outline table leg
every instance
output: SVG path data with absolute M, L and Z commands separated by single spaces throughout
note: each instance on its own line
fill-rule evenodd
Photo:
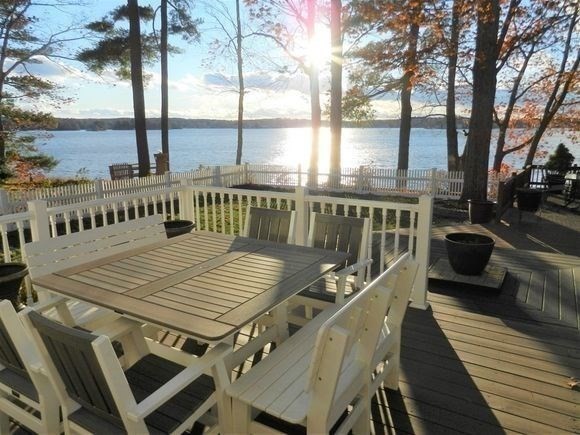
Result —
M 277 330 L 276 343 L 278 345 L 285 341 L 289 337 L 288 320 L 288 307 L 286 302 L 272 310 L 273 320 L 274 318 L 274 324 Z

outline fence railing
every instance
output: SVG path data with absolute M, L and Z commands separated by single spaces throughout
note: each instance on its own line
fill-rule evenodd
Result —
M 259 185 L 290 189 L 300 186 L 331 192 L 345 192 L 361 194 L 376 194 L 415 197 L 425 194 L 444 199 L 459 199 L 463 189 L 463 173 L 459 171 L 449 172 L 445 170 L 428 169 L 399 170 L 366 166 L 356 168 L 343 168 L 340 175 L 320 172 L 316 178 L 311 176 L 299 166 L 295 167 L 268 165 L 247 164 L 242 165 L 202 167 L 188 172 L 171 173 L 140 178 L 117 180 L 97 180 L 82 184 L 59 187 L 34 189 L 26 191 L 5 191 L 0 188 L 0 215 L 26 211 L 27 201 L 43 199 L 49 203 L 49 207 L 58 206 L 179 186 L 183 179 L 200 186 L 228 187 L 244 185 Z M 491 200 L 496 198 L 498 179 L 490 176 L 488 188 L 488 196 Z
M 499 182 L 497 200 L 496 221 L 499 222 L 502 216 L 509 208 L 513 207 L 514 200 L 516 195 L 517 189 L 530 184 L 530 177 L 532 173 L 532 167 L 528 165 L 528 167 L 519 171 L 515 172 L 508 178 Z
M 308 230 L 309 214 L 314 211 L 328 213 L 373 218 L 373 237 L 367 248 L 379 272 L 406 251 L 412 251 L 420 264 L 420 268 L 413 295 L 413 304 L 418 307 L 426 307 L 427 272 L 429 261 L 430 240 L 433 200 L 432 196 L 424 195 L 417 200 L 405 202 L 391 202 L 353 199 L 328 196 L 310 195 L 306 188 L 298 187 L 293 193 L 258 190 L 251 190 L 192 185 L 188 182 L 182 182 L 180 186 L 110 198 L 100 199 L 50 208 L 48 201 L 36 200 L 28 202 L 28 211 L 22 213 L 0 216 L 0 237 L 2 244 L 2 262 L 26 260 L 23 249 L 25 242 L 42 240 L 106 225 L 114 225 L 120 222 L 159 213 L 167 219 L 178 217 L 195 221 L 199 229 L 235 235 L 242 234 L 248 206 L 253 205 L 272 208 L 296 210 L 296 243 L 305 245 Z

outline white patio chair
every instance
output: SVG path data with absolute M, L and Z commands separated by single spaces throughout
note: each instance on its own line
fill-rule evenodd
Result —
M 301 316 L 295 308 L 291 308 L 290 319 L 291 323 L 302 324 L 311 319 L 313 309 L 321 310 L 334 303 L 342 304 L 347 296 L 363 287 L 366 269 L 373 262 L 368 257 L 368 247 L 370 228 L 370 218 L 360 218 L 316 213 L 312 213 L 307 245 L 313 247 L 351 253 L 351 258 L 342 269 L 331 273 L 308 288 L 300 292 L 291 302 L 291 307 L 304 306 L 305 316 Z
M 153 215 L 148 217 L 140 218 L 120 223 L 87 230 L 36 242 L 29 243 L 24 246 L 24 255 L 32 279 L 44 275 L 140 247 L 167 239 L 161 215 Z M 77 301 L 67 300 L 45 289 L 34 286 L 39 298 L 39 302 L 47 313 L 70 326 L 78 325 L 93 329 L 107 321 L 107 317 L 113 316 L 114 312 Z
M 249 207 L 247 211 L 245 223 L 244 227 L 243 236 L 261 240 L 267 240 L 280 243 L 294 243 L 295 235 L 295 211 L 287 210 L 282 210 L 254 207 Z
M 55 392 L 47 377 L 40 369 L 40 357 L 36 347 L 32 342 L 32 338 L 22 323 L 9 300 L 2 300 L 0 304 L 0 433 L 10 433 L 10 426 L 9 417 L 19 424 L 36 433 L 52 434 L 61 432 L 59 416 L 59 402 Z
M 279 346 L 266 358 L 227 388 L 226 392 L 232 399 L 232 418 L 228 423 L 231 433 L 267 433 L 273 430 L 263 424 L 269 420 L 256 415 L 259 410 L 287 423 L 305 426 L 308 433 L 328 433 L 334 425 L 337 433 L 343 433 L 370 434 L 370 401 L 381 382 L 386 379 L 388 388 L 398 388 L 400 340 L 400 326 L 406 309 L 418 265 L 406 254 L 370 284 L 347 300 L 345 305 L 331 305 Z M 349 411 L 346 418 L 337 424 L 348 407 Z
M 231 350 L 229 345 L 219 344 L 199 359 L 185 353 L 156 343 L 143 337 L 140 323 L 121 319 L 121 333 L 113 337 L 122 341 L 126 351 L 127 367 L 123 368 L 117 358 L 109 337 L 75 329 L 56 322 L 28 308 L 24 313 L 25 322 L 30 328 L 53 386 L 62 404 L 63 423 L 66 433 L 77 432 L 104 433 L 182 433 L 199 420 L 208 425 L 218 425 L 215 413 L 208 413 L 218 402 L 218 397 L 228 379 L 223 360 Z

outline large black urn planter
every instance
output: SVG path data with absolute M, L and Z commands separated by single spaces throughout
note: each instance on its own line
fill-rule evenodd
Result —
M 164 224 L 166 232 L 168 238 L 170 238 L 189 233 L 192 231 L 195 225 L 192 221 L 188 220 L 172 220 L 170 221 L 165 221 Z
M 473 233 L 452 233 L 446 235 L 445 240 L 449 261 L 452 268 L 456 273 L 464 275 L 480 275 L 484 270 L 489 260 L 494 247 L 495 241 L 490 237 L 484 235 Z
M 477 200 L 469 199 L 468 202 L 469 217 L 470 223 L 475 224 L 487 223 L 491 221 L 494 203 L 490 201 L 484 200 Z
M 7 299 L 11 301 L 15 309 L 19 309 L 20 307 L 19 295 L 22 282 L 25 277 L 28 273 L 28 268 L 26 264 L 20 263 L 0 263 L 0 299 Z
M 519 210 L 522 211 L 532 212 L 533 213 L 537 211 L 540 207 L 543 195 L 546 191 L 543 189 L 519 188 L 517 190 L 517 205 Z

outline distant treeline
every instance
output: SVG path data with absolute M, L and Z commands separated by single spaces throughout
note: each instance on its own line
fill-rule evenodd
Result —
M 84 119 L 68 118 L 57 118 L 57 126 L 52 130 L 88 130 L 92 131 L 109 130 L 133 130 L 135 121 L 131 118 L 109 118 L 105 119 L 91 118 Z M 169 123 L 169 129 L 200 128 L 237 128 L 237 121 L 231 120 L 198 119 L 170 118 Z M 309 127 L 311 121 L 304 119 L 279 119 L 256 119 L 244 121 L 244 128 L 286 128 Z M 346 121 L 342 122 L 344 127 L 373 128 L 398 128 L 401 120 L 395 119 L 383 119 L 361 123 Z M 422 128 L 445 129 L 445 117 L 413 117 L 412 126 L 416 128 Z M 147 120 L 147 128 L 151 130 L 160 130 L 160 118 L 152 118 Z M 458 129 L 467 129 L 469 118 L 459 118 L 458 123 Z M 329 125 L 323 121 L 323 125 Z

